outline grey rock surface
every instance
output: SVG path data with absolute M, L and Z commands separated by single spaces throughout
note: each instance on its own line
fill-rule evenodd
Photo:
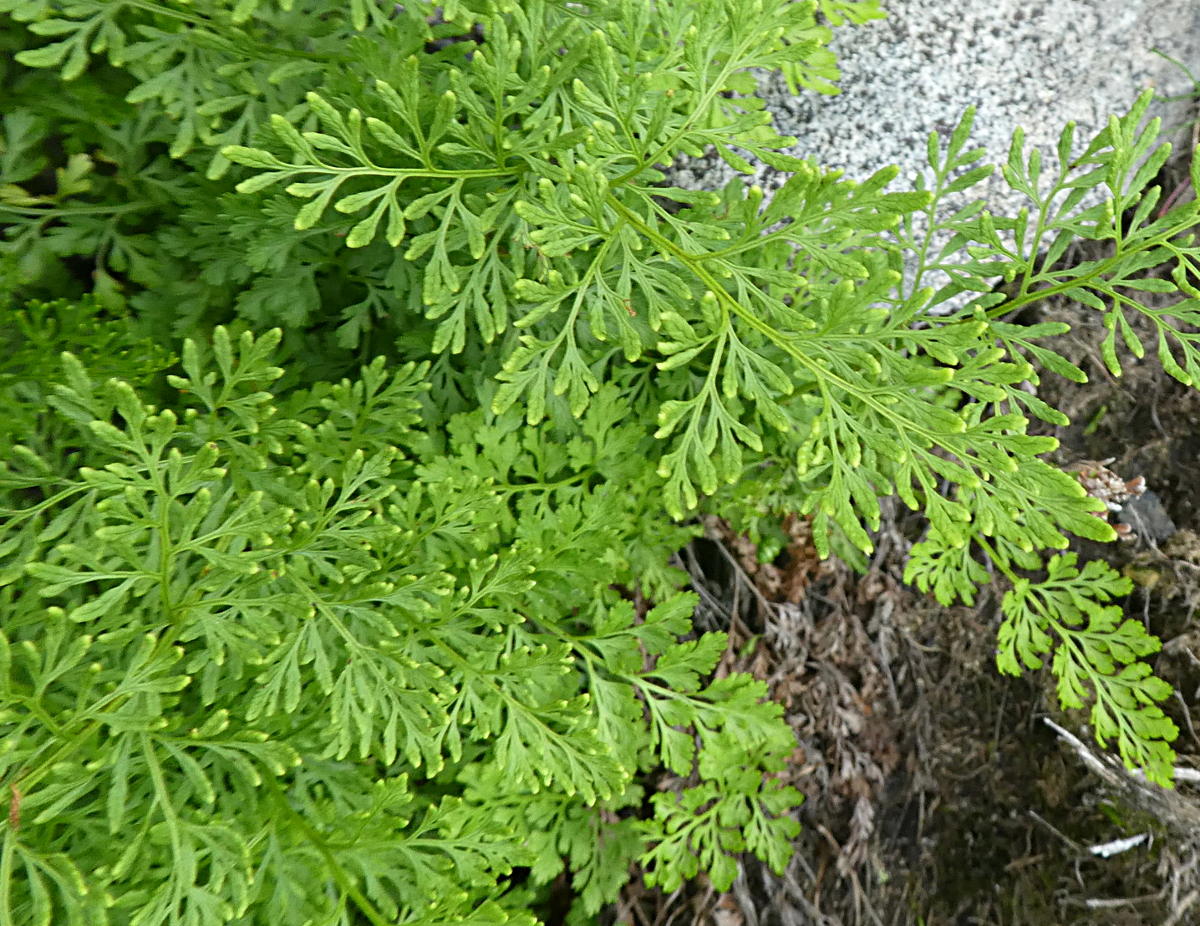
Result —
M 797 136 L 798 144 L 788 151 L 861 180 L 889 163 L 902 169 L 891 189 L 908 189 L 925 166 L 926 139 L 931 131 L 950 132 L 968 105 L 977 106 L 972 145 L 986 148 L 988 162 L 1004 163 L 1013 129 L 1024 127 L 1029 144 L 1042 150 L 1044 163 L 1056 164 L 1055 146 L 1064 123 L 1075 120 L 1079 148 L 1104 127 L 1110 114 L 1123 114 L 1143 89 L 1151 87 L 1163 98 L 1196 91 L 1187 73 L 1152 50 L 1168 53 L 1200 77 L 1200 1 L 1176 0 L 885 0 L 888 19 L 836 30 L 833 46 L 842 66 L 841 95 L 825 97 L 810 92 L 793 98 L 780 75 L 765 76 L 762 88 L 781 134 Z M 673 168 L 672 181 L 682 186 L 716 189 L 735 173 L 713 157 Z M 1164 118 L 1164 138 L 1190 146 L 1196 101 L 1184 100 L 1154 104 L 1151 113 Z M 993 214 L 1013 215 L 1026 201 L 1009 189 L 997 172 L 969 198 L 985 197 Z M 783 181 L 772 170 L 761 165 L 753 179 L 769 191 Z
M 1142 495 L 1134 497 L 1125 503 L 1117 517 L 1118 522 L 1129 526 L 1137 538 L 1141 538 L 1145 543 L 1152 544 L 1161 543 L 1175 533 L 1177 529 L 1157 494 L 1151 491 L 1145 491 Z

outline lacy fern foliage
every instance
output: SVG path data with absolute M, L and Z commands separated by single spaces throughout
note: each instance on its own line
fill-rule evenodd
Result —
M 552 439 L 505 455 L 501 435 L 519 427 L 514 415 L 482 426 L 490 474 L 482 479 L 472 454 L 423 456 L 417 397 L 425 388 L 422 367 L 371 365 L 356 382 L 297 391 L 280 405 L 267 389 L 282 371 L 270 362 L 280 334 L 234 339 L 218 327 L 210 353 L 187 341 L 174 407 L 150 407 L 122 380 L 97 383 L 70 353 L 50 403 L 90 447 L 67 471 L 20 445 L 0 477 L 9 495 L 43 497 L 6 512 L 6 549 L 28 562 L 24 577 L 8 575 L 0 664 L 8 712 L 3 769 L 15 800 L 3 848 L 6 871 L 23 866 L 27 875 L 6 889 L 0 915 L 56 910 L 81 922 L 351 921 L 351 908 L 372 922 L 408 921 L 437 896 L 444 920 L 479 915 L 478 902 L 519 864 L 548 880 L 562 868 L 537 847 L 546 834 L 589 833 L 569 854 L 585 883 L 584 910 L 611 899 L 633 858 L 671 858 L 667 882 L 705 867 L 723 884 L 732 876 L 729 833 L 753 832 L 748 847 L 780 865 L 795 824 L 785 813 L 800 797 L 762 774 L 778 770 L 794 741 L 761 682 L 737 675 L 705 682 L 726 647 L 721 633 L 690 639 L 693 595 L 670 594 L 643 619 L 605 583 L 630 579 L 625 537 L 641 528 L 639 510 L 586 472 L 632 438 L 628 426 L 598 427 L 567 456 Z M 659 763 L 721 791 L 721 835 L 677 830 L 671 814 L 608 823 L 610 813 L 638 798 L 634 775 Z M 509 474 L 539 458 L 552 482 L 540 485 Z M 510 898 L 488 916 L 523 917 Z
M 901 190 L 893 167 L 856 180 L 789 154 L 757 92 L 758 69 L 780 71 L 797 92 L 834 90 L 829 28 L 876 18 L 875 2 L 762 0 L 386 3 L 373 0 L 0 0 L 0 76 L 9 87 L 0 139 L 0 295 L 15 312 L 0 362 L 0 393 L 16 414 L 0 424 L 1 777 L 11 802 L 0 851 L 0 921 L 135 924 L 532 922 L 551 882 L 569 872 L 580 922 L 614 899 L 638 862 L 647 882 L 671 891 L 702 870 L 724 890 L 744 850 L 783 867 L 801 795 L 779 781 L 795 740 L 763 681 L 715 672 L 729 641 L 692 628 L 695 601 L 669 557 L 696 534 L 695 512 L 716 512 L 754 530 L 786 513 L 809 517 L 818 551 L 862 563 L 891 495 L 928 519 L 906 577 L 944 602 L 970 602 L 994 574 L 1005 582 L 997 659 L 1003 673 L 1050 666 L 1064 708 L 1089 708 L 1094 735 L 1157 783 L 1170 783 L 1175 726 L 1159 706 L 1170 692 L 1145 661 L 1159 643 L 1118 609 L 1129 585 L 1102 562 L 1078 564 L 1068 538 L 1114 539 L 1099 502 L 1050 461 L 1064 415 L 1037 395 L 1042 376 L 1086 377 L 1055 349 L 1068 327 L 1016 314 L 1048 296 L 1066 296 L 1101 314 L 1109 370 L 1148 351 L 1180 382 L 1200 383 L 1197 202 L 1163 202 L 1154 178 L 1168 156 L 1144 98 L 1086 144 L 1064 130 L 1053 166 L 1016 136 L 1001 175 L 1030 203 L 1014 217 L 944 205 L 992 172 L 970 143 L 971 113 L 946 138 L 930 137 L 926 178 Z M 670 186 L 671 162 L 710 151 L 743 175 L 759 161 L 786 176 L 772 196 L 739 178 L 712 192 Z M 1080 238 L 1106 244 L 1108 256 L 1068 267 L 1059 259 Z M 1142 304 L 1145 292 L 1173 296 L 1166 309 Z

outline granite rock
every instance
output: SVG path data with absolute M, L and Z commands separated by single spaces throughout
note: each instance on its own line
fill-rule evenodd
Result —
M 1154 88 L 1159 97 L 1186 95 L 1197 90 L 1185 70 L 1153 51 L 1157 48 L 1200 75 L 1200 4 L 1175 0 L 1056 0 L 1050 3 L 1027 0 L 889 0 L 888 19 L 836 30 L 833 46 L 842 67 L 841 94 L 829 98 L 808 92 L 793 97 L 780 75 L 764 75 L 760 83 L 778 130 L 799 140 L 788 152 L 861 179 L 892 163 L 901 169 L 892 189 L 908 189 L 925 166 L 926 139 L 931 131 L 949 133 L 969 104 L 977 109 L 971 145 L 986 148 L 988 162 L 1003 163 L 1014 128 L 1024 127 L 1029 145 L 1042 149 L 1044 162 L 1056 164 L 1055 145 L 1064 123 L 1075 120 L 1077 146 L 1081 146 L 1105 126 L 1109 114 L 1122 114 L 1144 88 Z M 717 189 L 736 173 L 713 156 L 674 165 L 670 181 L 684 187 Z M 1151 112 L 1164 118 L 1164 136 L 1178 145 L 1192 145 L 1196 102 L 1191 98 L 1169 102 L 1156 100 Z M 984 197 L 994 214 L 1013 215 L 1026 201 L 1007 187 L 997 172 L 970 197 Z M 751 179 L 770 191 L 785 178 L 762 164 Z

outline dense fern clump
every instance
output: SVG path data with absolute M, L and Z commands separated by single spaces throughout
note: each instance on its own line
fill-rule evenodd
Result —
M 830 28 L 878 16 L 874 2 L 761 0 L 390 3 L 371 0 L 0 0 L 1 78 L 7 87 L 0 152 L 0 291 L 16 323 L 1 331 L 0 390 L 12 415 L 0 423 L 0 773 L 10 805 L 0 850 L 0 923 L 128 924 L 532 922 L 548 883 L 569 870 L 580 923 L 615 897 L 635 861 L 666 890 L 703 871 L 725 889 L 744 850 L 782 867 L 801 795 L 776 781 L 795 740 L 759 679 L 712 676 L 726 638 L 693 632 L 687 578 L 667 564 L 706 507 L 753 529 L 788 512 L 810 517 L 818 551 L 855 561 L 871 551 L 882 498 L 894 495 L 929 519 L 907 577 L 943 602 L 970 601 L 995 572 L 1007 583 L 996 659 L 1004 673 L 1050 664 L 1064 707 L 1089 707 L 1093 734 L 1157 783 L 1170 783 L 1175 727 L 1158 706 L 1170 691 L 1140 660 L 1159 644 L 1114 604 L 1129 588 L 1108 566 L 1063 553 L 1069 535 L 1112 540 L 1098 500 L 1043 458 L 1055 441 L 1027 433 L 1031 421 L 1065 422 L 1033 389 L 1045 374 L 1085 379 L 1053 346 L 1066 325 L 1017 323 L 1017 309 L 1062 293 L 1103 314 L 1109 369 L 1146 352 L 1129 317 L 1148 318 L 1164 369 L 1185 383 L 1200 383 L 1197 202 L 1159 207 L 1157 122 L 1143 123 L 1149 96 L 1084 145 L 1066 127 L 1053 167 L 1015 137 L 1002 175 L 1030 206 L 1005 218 L 976 203 L 947 216 L 939 204 L 989 175 L 969 146 L 970 112 L 947 138 L 930 137 L 928 176 L 912 190 L 894 190 L 894 169 L 857 182 L 788 154 L 758 96 L 754 69 L 781 69 L 796 92 L 833 90 Z M 738 180 L 709 193 L 667 186 L 665 166 L 710 148 L 742 172 L 752 157 L 790 175 L 772 198 Z M 1109 243 L 1109 257 L 1064 269 L 1058 259 L 1079 238 Z M 684 779 L 683 793 L 645 789 L 656 768 Z M 1171 309 L 1146 309 L 1138 291 L 1179 293 Z
M 439 901 L 436 919 L 471 918 L 516 865 L 533 868 L 535 884 L 552 879 L 569 856 L 588 913 L 624 882 L 630 860 L 642 853 L 667 885 L 703 866 L 727 882 L 733 860 L 716 850 L 747 847 L 780 864 L 796 823 L 782 815 L 799 797 L 762 774 L 778 769 L 794 743 L 763 683 L 742 675 L 706 682 L 725 644 L 719 633 L 688 640 L 694 596 L 679 593 L 659 551 L 684 542 L 687 530 L 645 522 L 653 487 L 642 475 L 646 438 L 614 388 L 603 390 L 571 436 L 554 429 L 525 430 L 515 414 L 464 413 L 436 437 L 420 427 L 426 368 L 373 363 L 354 381 L 294 390 L 280 403 L 267 390 L 283 371 L 269 364 L 280 334 L 237 339 L 218 327 L 211 352 L 187 341 L 169 407 L 148 406 L 125 381 L 97 382 L 72 354 L 64 354 L 63 380 L 47 398 L 58 426 L 78 433 L 67 466 L 28 446 L 15 447 L 3 481 L 11 496 L 39 499 L 9 512 L 5 547 L 28 565 L 6 575 L 2 675 L 8 709 L 4 767 L 15 798 L 5 851 L 9 878 L 23 870 L 16 908 L 75 910 L 82 922 L 128 921 L 200 922 L 281 917 L 284 923 L 320 922 L 352 907 L 379 923 Z M 683 795 L 654 795 L 655 819 L 605 819 L 643 799 L 634 776 L 660 764 L 686 776 L 699 760 L 700 780 Z M 643 582 L 661 603 L 642 616 L 610 585 Z M 501 919 L 519 913 L 519 892 L 486 908 Z

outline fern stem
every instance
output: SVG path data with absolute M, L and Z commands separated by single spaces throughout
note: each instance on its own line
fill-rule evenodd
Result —
M 890 407 L 877 401 L 873 394 L 818 363 L 811 357 L 798 350 L 791 339 L 782 336 L 778 330 L 767 324 L 739 303 L 710 271 L 675 243 L 640 221 L 641 220 L 610 192 L 609 201 L 627 222 L 661 249 L 671 254 L 692 271 L 711 292 L 735 315 L 769 341 L 799 362 L 819 384 L 831 383 L 858 399 L 882 417 L 895 423 L 898 431 L 905 434 L 917 434 L 953 453 L 960 459 L 968 462 L 972 457 L 917 422 L 894 413 Z
M 329 866 L 330 873 L 346 897 L 352 901 L 363 916 L 367 918 L 373 926 L 390 926 L 390 922 L 358 888 L 346 872 L 319 832 L 300 814 L 294 809 L 273 778 L 267 776 L 266 781 L 274 803 L 298 828 L 309 842 L 326 861 Z

